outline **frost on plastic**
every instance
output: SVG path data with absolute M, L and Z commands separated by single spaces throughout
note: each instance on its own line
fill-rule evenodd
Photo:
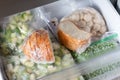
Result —
M 1 37 L 0 44 L 1 55 L 4 56 L 5 61 L 6 69 L 7 74 L 10 80 L 15 80 L 13 79 L 22 80 L 34 80 L 41 77 L 51 73 L 59 71 L 65 68 L 67 68 L 73 65 L 74 65 L 74 61 L 70 53 L 66 48 L 61 45 L 55 40 L 53 35 L 51 34 L 49 34 L 49 37 L 51 41 L 51 46 L 52 46 L 55 59 L 54 64 L 53 62 L 50 64 L 45 63 L 43 64 L 37 63 L 30 58 L 26 57 L 24 53 L 22 52 L 21 47 L 22 49 L 21 45 L 26 42 L 29 37 L 28 36 L 30 35 L 35 31 L 39 29 L 43 29 L 48 30 L 48 33 L 50 33 L 48 29 L 45 27 L 46 25 L 43 20 L 40 19 L 40 17 L 35 17 L 40 15 L 35 15 L 37 16 L 33 15 L 38 13 L 35 12 L 35 13 L 32 11 L 29 11 L 25 12 L 19 13 L 9 17 L 6 21 L 7 22 L 2 22 L 4 23 L 4 27 L 0 29 L 1 32 L 0 33 Z M 33 40 L 30 39 L 28 42 L 32 42 Z M 36 39 L 36 37 L 31 38 L 34 39 Z M 34 49 L 34 46 L 31 47 Z M 37 38 L 38 40 L 38 37 Z
M 78 28 L 87 32 L 88 32 L 92 33 L 92 37 L 97 39 L 97 40 L 107 31 L 107 27 L 105 21 L 99 12 L 95 9 L 91 7 L 87 7 L 85 8 L 81 8 L 77 10 L 76 10 L 70 14 L 70 15 L 63 18 L 62 19 L 61 21 L 69 20 L 73 22 Z
M 11 54 L 10 55 L 13 53 L 18 54 L 15 52 L 19 50 L 21 45 L 26 37 L 28 33 L 26 33 L 30 31 L 29 28 L 28 24 L 27 24 L 30 20 L 31 22 L 32 17 L 33 17 L 30 11 L 28 11 L 26 12 L 20 13 L 16 15 L 14 15 L 10 17 L 6 18 L 8 19 L 4 21 L 2 27 L 0 27 L 1 29 L 0 36 L 1 34 L 0 38 L 1 36 L 0 45 L 1 43 L 0 47 L 1 45 L 1 52 L 5 55 Z
M 92 43 L 83 53 L 79 54 L 74 54 L 73 56 L 77 62 L 81 62 L 86 61 L 93 58 L 97 57 L 104 54 L 108 51 L 112 50 L 118 46 L 118 40 L 117 42 L 118 34 L 117 33 L 113 33 L 113 34 L 108 35 L 105 37 L 97 41 Z

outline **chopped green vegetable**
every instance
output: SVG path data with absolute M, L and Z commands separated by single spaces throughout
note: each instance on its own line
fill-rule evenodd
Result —
M 74 60 L 75 58 L 75 61 L 79 63 L 93 58 L 101 55 L 106 53 L 108 51 L 115 48 L 116 46 L 117 48 L 117 42 L 113 40 L 112 39 L 118 36 L 114 35 L 112 36 L 110 36 L 103 39 L 95 42 L 90 45 L 83 53 L 79 54 L 78 54 L 74 52 L 73 51 L 73 55 L 72 53 Z
M 1 38 L 0 42 L 1 46 L 0 44 L 0 49 L 2 52 L 2 53 L 6 55 L 11 54 L 19 54 L 19 52 L 22 53 L 19 51 L 18 51 L 21 45 L 28 34 L 28 33 L 30 30 L 28 26 L 27 22 L 32 20 L 32 16 L 33 16 L 30 11 L 26 11 L 28 12 L 23 12 L 12 16 L 10 17 L 7 24 L 4 25 L 6 25 L 4 29 L 1 28 L 0 31 L 0 36 L 1 34 L 0 38 Z M 4 47 L 2 46 L 3 44 L 4 46 Z
M 28 11 L 26 12 L 19 13 L 10 17 L 8 22 L 5 27 L 3 31 L 3 28 L 2 31 L 0 33 L 1 36 L 0 37 L 1 38 L 0 43 L 0 51 L 2 51 L 2 53 L 1 55 L 5 57 L 5 62 L 8 67 L 6 67 L 6 71 L 10 80 L 34 80 L 41 77 L 54 72 L 59 71 L 64 68 L 66 68 L 72 66 L 74 63 L 74 61 L 69 51 L 64 47 L 57 42 L 55 40 L 53 36 L 51 34 L 50 39 L 51 39 L 53 44 L 52 43 L 55 59 L 55 63 L 51 64 L 43 64 L 35 63 L 34 61 L 30 60 L 25 56 L 24 55 L 20 48 L 26 38 L 29 32 L 30 34 L 32 30 L 31 27 L 30 29 L 28 23 L 32 21 L 32 18 L 33 16 L 30 11 Z
M 91 45 L 98 44 L 105 41 L 105 42 L 108 41 L 109 41 L 119 36 L 117 35 L 119 34 L 115 33 L 113 34 L 108 36 L 104 38 L 92 43 Z
M 88 74 L 84 75 L 85 80 L 88 80 L 103 74 L 109 71 L 111 71 L 115 69 L 116 68 L 120 67 L 120 62 L 117 62 L 109 65 L 96 70 L 95 71 Z

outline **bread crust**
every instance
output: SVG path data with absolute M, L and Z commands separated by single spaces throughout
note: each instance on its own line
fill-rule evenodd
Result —
M 60 28 L 60 24 L 64 22 L 66 21 L 61 22 L 58 26 L 58 30 L 57 34 L 60 41 L 64 46 L 73 51 L 75 51 L 79 48 L 80 48 L 84 45 L 88 44 L 90 39 L 91 33 L 90 36 L 89 35 L 88 39 L 79 39 L 81 40 L 77 39 L 76 39 L 62 31 Z M 73 34 L 74 34 L 74 33 L 73 32 Z

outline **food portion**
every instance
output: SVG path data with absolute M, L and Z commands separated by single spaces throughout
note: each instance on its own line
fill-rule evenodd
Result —
M 81 55 L 90 56 L 96 55 L 101 53 L 101 52 L 97 50 L 97 46 L 96 44 L 94 48 L 94 46 L 91 46 L 89 45 L 95 41 L 97 41 L 103 37 L 103 36 L 107 31 L 107 27 L 103 17 L 97 10 L 91 7 L 85 7 L 87 8 L 82 8 L 77 10 L 73 12 L 69 15 L 62 18 L 60 21 L 57 26 L 57 32 L 58 38 L 63 45 L 67 48 L 73 51 L 74 53 L 75 51 L 75 55 L 73 52 L 73 57 L 77 55 L 78 58 L 78 55 L 81 59 Z M 109 43 L 103 43 L 105 47 L 109 46 L 111 45 L 106 45 Z M 99 44 L 100 47 L 104 46 L 101 44 Z M 101 48 L 100 49 L 102 52 Z M 75 59 L 76 61 L 76 56 Z
M 47 30 L 43 29 L 43 28 L 39 30 L 34 30 L 30 25 L 32 22 L 34 18 L 34 14 L 30 11 L 26 11 L 28 12 L 23 12 L 9 17 L 7 21 L 5 22 L 4 23 L 2 27 L 0 27 L 0 49 L 1 52 L 0 55 L 4 57 L 4 59 L 6 67 L 5 69 L 8 76 L 10 80 L 35 80 L 44 76 L 51 73 L 56 72 L 61 70 L 72 66 L 73 64 L 74 66 L 74 61 L 70 53 L 65 47 L 61 45 L 55 40 L 53 35 Z M 29 38 L 28 36 L 29 34 Z M 32 52 L 33 50 L 33 54 Z
M 92 34 L 92 39 L 97 40 L 107 31 L 106 23 L 105 23 L 104 19 L 98 11 L 93 8 L 89 7 L 85 8 L 83 8 L 75 11 L 69 15 L 65 17 L 64 16 L 61 20 L 61 22 L 64 21 L 68 20 L 73 22 L 78 28 L 83 30 Z
M 23 51 L 25 55 L 31 59 L 32 59 L 36 62 L 45 64 L 46 63 L 52 63 L 56 60 L 54 60 L 54 56 L 51 44 L 51 41 L 50 41 L 48 32 L 45 30 L 38 30 L 34 32 L 28 37 L 28 38 L 22 48 L 23 48 Z
M 27 12 L 19 13 L 16 15 L 14 15 L 10 17 L 8 17 L 8 19 L 3 22 L 3 26 L 2 24 L 0 28 L 1 28 L 0 36 L 1 34 L 0 39 L 1 37 L 0 42 L 0 48 L 1 46 L 0 50 L 2 54 L 3 53 L 5 55 L 10 55 L 14 54 L 15 55 L 19 55 L 18 51 L 19 52 L 21 52 L 20 48 L 24 40 L 28 34 L 29 32 L 30 34 L 32 30 L 33 29 L 29 27 L 28 22 L 30 22 L 32 20 L 33 16 L 30 11 L 25 11 Z
M 70 67 L 74 65 L 74 61 L 69 51 L 64 48 L 64 47 L 60 45 L 56 42 L 54 41 L 52 45 L 53 47 L 55 58 L 55 62 L 51 64 L 44 64 L 36 63 L 25 57 L 23 53 L 21 53 L 21 56 L 15 55 L 10 56 L 12 55 L 10 55 L 6 57 L 5 58 L 6 71 L 8 76 L 10 80 L 35 80 L 47 75 L 52 73 L 55 72 L 59 71 L 66 68 Z
M 105 38 L 106 41 L 100 38 L 104 35 L 107 30 L 106 24 L 103 17 L 100 14 L 100 13 L 93 8 L 84 8 L 78 10 L 74 12 L 68 16 L 62 18 L 60 22 L 61 23 L 54 23 L 54 25 L 58 24 L 57 27 L 57 36 L 59 40 L 62 44 L 59 44 L 57 40 L 54 37 L 49 30 L 43 29 L 35 30 L 28 24 L 30 24 L 38 19 L 34 20 L 34 16 L 32 12 L 30 11 L 24 12 L 11 16 L 7 19 L 10 19 L 4 23 L 2 28 L 1 26 L 0 29 L 0 49 L 1 53 L 0 55 L 4 57 L 4 59 L 6 67 L 6 71 L 8 76 L 10 80 L 35 80 L 51 73 L 59 71 L 72 66 L 75 64 L 74 61 L 79 62 L 79 63 L 90 59 L 95 57 L 96 56 L 100 55 L 108 50 L 113 48 L 116 47 L 117 42 L 113 40 L 113 41 L 109 40 L 109 38 Z M 74 78 L 70 80 L 81 80 L 84 78 L 80 76 L 81 77 Z M 84 75 L 87 80 L 89 75 L 91 76 L 95 73 L 93 73 L 88 74 Z M 99 70 L 95 72 L 99 72 L 102 70 Z M 99 39 L 101 39 L 100 42 L 99 41 Z M 98 42 L 94 42 L 94 41 L 98 41 Z M 72 51 L 73 53 L 70 52 Z
M 85 75 L 84 76 L 85 80 L 88 80 L 93 79 L 98 76 L 104 75 L 104 74 L 114 70 L 120 67 L 120 62 L 118 60 L 118 62 L 110 64 L 104 67 L 98 69 L 92 72 Z
M 107 28 L 107 26 L 103 17 L 97 10 L 93 8 L 88 7 L 86 8 L 82 8 L 77 10 L 73 12 L 69 15 L 62 18 L 61 19 L 59 23 L 56 22 L 54 22 L 58 20 L 54 20 L 53 24 L 56 25 L 55 23 L 57 23 L 57 33 L 59 41 L 67 48 L 72 51 L 71 55 L 72 55 L 76 63 L 82 63 L 89 60 L 102 55 L 106 53 L 108 52 L 106 51 L 110 51 L 117 47 L 118 47 L 118 39 L 117 41 L 118 34 L 117 34 L 113 32 L 109 32 Z M 95 80 L 95 77 L 102 75 L 103 75 L 109 71 L 111 71 L 120 66 L 119 63 L 119 62 L 111 65 L 106 66 L 96 70 L 95 71 L 90 73 L 85 73 L 87 74 L 83 75 L 85 79 L 86 80 Z M 79 52 L 78 50 L 79 48 Z M 93 67 L 94 69 L 94 66 Z
M 58 34 L 57 32 L 58 36 L 58 37 L 62 44 L 69 49 L 73 51 L 75 51 L 79 50 L 79 48 L 85 47 L 85 49 L 88 45 L 90 40 L 91 34 L 82 30 L 78 29 L 76 26 L 77 25 L 75 25 L 70 21 L 65 21 L 61 22 L 58 26 Z M 85 35 L 87 36 L 84 36 Z
M 112 50 L 118 46 L 118 43 L 116 41 L 109 39 L 110 40 L 106 40 L 104 39 L 110 38 L 108 37 L 105 38 L 100 40 L 96 42 L 95 42 L 91 45 L 82 53 L 80 54 L 82 55 L 80 55 L 76 53 L 73 54 L 73 56 L 76 62 L 81 63 L 79 62 L 83 62 L 96 57 L 106 53 L 108 51 Z M 106 41 L 102 41 L 104 40 L 105 40 Z
M 58 28 L 57 30 L 58 38 L 63 45 L 67 48 L 80 54 L 86 50 L 86 49 L 90 44 L 90 43 L 100 39 L 105 33 L 107 30 L 107 29 L 104 19 L 100 14 L 98 11 L 93 8 L 87 7 L 89 8 L 84 8 L 77 10 L 73 12 L 69 15 L 65 17 L 62 18 L 57 26 Z

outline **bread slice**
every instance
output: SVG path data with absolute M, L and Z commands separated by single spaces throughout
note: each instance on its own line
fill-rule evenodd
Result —
M 38 30 L 34 32 L 33 32 L 28 38 L 25 43 L 23 47 L 23 51 L 25 55 L 29 57 L 31 59 L 38 63 L 44 63 L 42 64 L 49 63 L 53 63 L 55 61 L 53 52 L 50 39 L 49 40 L 49 35 L 47 31 L 45 30 Z
M 58 25 L 58 34 L 57 32 L 58 36 L 58 37 L 61 43 L 66 47 L 71 50 L 75 51 L 79 48 L 83 48 L 81 47 L 89 43 L 90 37 L 91 39 L 91 34 L 82 30 L 81 30 L 78 28 L 77 27 L 75 24 L 70 21 L 66 20 L 68 21 L 59 22 L 61 23 Z

